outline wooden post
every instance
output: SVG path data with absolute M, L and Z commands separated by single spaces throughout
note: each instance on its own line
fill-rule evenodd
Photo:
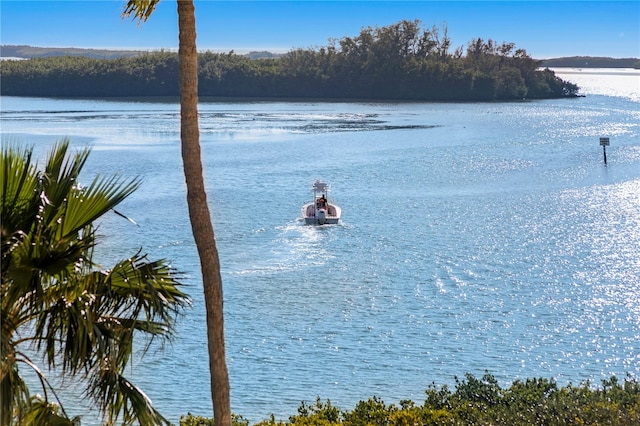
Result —
M 600 140 L 600 144 L 603 148 L 604 164 L 607 165 L 606 149 L 607 148 L 605 147 L 610 145 L 610 141 L 608 137 L 601 137 Z

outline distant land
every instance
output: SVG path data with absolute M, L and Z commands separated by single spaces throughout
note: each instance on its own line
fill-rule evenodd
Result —
M 23 45 L 1 45 L 0 50 L 0 58 L 20 58 L 24 59 L 57 56 L 80 56 L 98 59 L 113 59 L 125 57 L 132 57 L 151 52 L 147 50 L 115 50 L 72 48 L 38 47 Z M 574 56 L 572 57 L 565 57 L 545 59 L 541 60 L 541 67 L 599 68 L 633 68 L 640 69 L 640 58 L 618 58 L 602 57 Z M 253 59 L 276 58 L 284 55 L 265 51 L 254 51 L 243 55 Z
M 94 49 L 72 48 L 38 47 L 23 45 L 0 45 L 0 58 L 28 59 L 35 58 L 40 58 L 56 56 L 61 56 L 86 57 L 94 59 L 114 59 L 126 57 L 134 57 L 154 51 L 151 50 L 116 50 Z M 280 54 L 264 51 L 256 51 L 242 55 L 254 59 L 275 58 L 283 55 Z
M 576 56 L 572 57 L 553 58 L 542 60 L 542 66 L 551 68 L 556 67 L 587 68 L 631 68 L 640 69 L 640 59 L 636 58 L 619 58 L 599 57 Z

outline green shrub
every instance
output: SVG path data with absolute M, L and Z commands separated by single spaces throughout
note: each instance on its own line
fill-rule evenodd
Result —
M 389 416 L 397 410 L 394 406 L 386 406 L 382 400 L 374 396 L 366 401 L 359 401 L 353 411 L 344 413 L 344 422 L 345 426 L 366 426 L 373 425 L 384 426 L 389 424 Z
M 185 416 L 181 416 L 180 421 L 180 426 L 214 426 L 214 419 L 212 418 L 208 419 L 204 417 L 200 416 L 195 416 L 189 413 Z M 249 421 L 245 419 L 239 415 L 232 414 L 232 426 L 249 426 Z
M 289 424 L 303 426 L 328 426 L 340 424 L 340 410 L 337 408 L 332 406 L 329 400 L 323 404 L 319 396 L 317 397 L 315 405 L 308 405 L 303 401 L 298 409 L 298 415 L 291 416 L 289 419 Z
M 629 377 L 621 384 L 615 376 L 603 381 L 600 388 L 594 388 L 588 381 L 578 386 L 569 385 L 559 388 L 554 380 L 539 378 L 514 381 L 510 387 L 503 389 L 492 375 L 486 373 L 479 379 L 468 373 L 463 380 L 455 379 L 456 384 L 454 392 L 445 385 L 439 388 L 434 383 L 428 387 L 423 405 L 418 405 L 412 400 L 401 400 L 398 405 L 386 403 L 376 396 L 357 403 L 352 411 L 343 411 L 332 405 L 328 399 L 325 403 L 318 397 L 313 405 L 302 402 L 296 415 L 290 416 L 287 421 L 276 420 L 273 414 L 270 419 L 259 422 L 253 426 L 367 426 L 492 425 L 496 426 L 563 425 L 603 425 L 628 426 L 640 424 L 640 385 L 638 381 Z M 214 421 L 190 415 L 181 419 L 180 426 L 212 426 Z M 233 426 L 249 426 L 249 422 L 240 416 L 233 416 Z

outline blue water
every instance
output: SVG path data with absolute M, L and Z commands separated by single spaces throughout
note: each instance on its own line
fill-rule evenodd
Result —
M 640 102 L 636 95 L 591 91 L 586 98 L 509 103 L 373 103 L 201 102 L 201 145 L 224 282 L 227 353 L 232 391 L 232 410 L 254 422 L 293 415 L 302 400 L 328 399 L 339 408 L 352 409 L 356 402 L 376 395 L 389 403 L 408 398 L 421 403 L 428 384 L 453 384 L 455 375 L 492 373 L 504 386 L 521 377 L 553 377 L 561 384 L 640 374 Z M 133 101 L 59 100 L 4 97 L 2 103 L 2 143 L 30 143 L 41 156 L 53 142 L 68 135 L 74 146 L 93 146 L 86 178 L 96 173 L 143 177 L 144 186 L 119 208 L 139 224 L 134 225 L 114 215 L 100 223 L 103 238 L 97 255 L 105 267 L 143 247 L 153 258 L 168 258 L 182 273 L 194 305 L 180 319 L 174 344 L 136 361 L 128 374 L 175 423 L 183 413 L 212 416 L 201 279 L 187 215 L 179 145 L 179 107 L 173 103 Z M 331 182 L 333 199 L 343 208 L 343 224 L 335 226 L 307 227 L 299 219 L 301 205 L 310 198 L 309 186 L 316 178 Z M 72 413 L 85 413 L 83 424 L 98 424 L 94 414 L 72 401 Z M 606 167 L 598 140 L 610 136 Z M 607 75 L 601 83 L 604 87 L 615 76 Z M 640 87 L 636 77 L 629 94 Z

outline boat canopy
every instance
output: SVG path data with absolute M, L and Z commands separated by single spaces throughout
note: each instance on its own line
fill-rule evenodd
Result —
M 329 187 L 330 186 L 326 183 L 319 181 L 315 181 L 313 185 L 312 190 L 315 192 L 327 192 Z

